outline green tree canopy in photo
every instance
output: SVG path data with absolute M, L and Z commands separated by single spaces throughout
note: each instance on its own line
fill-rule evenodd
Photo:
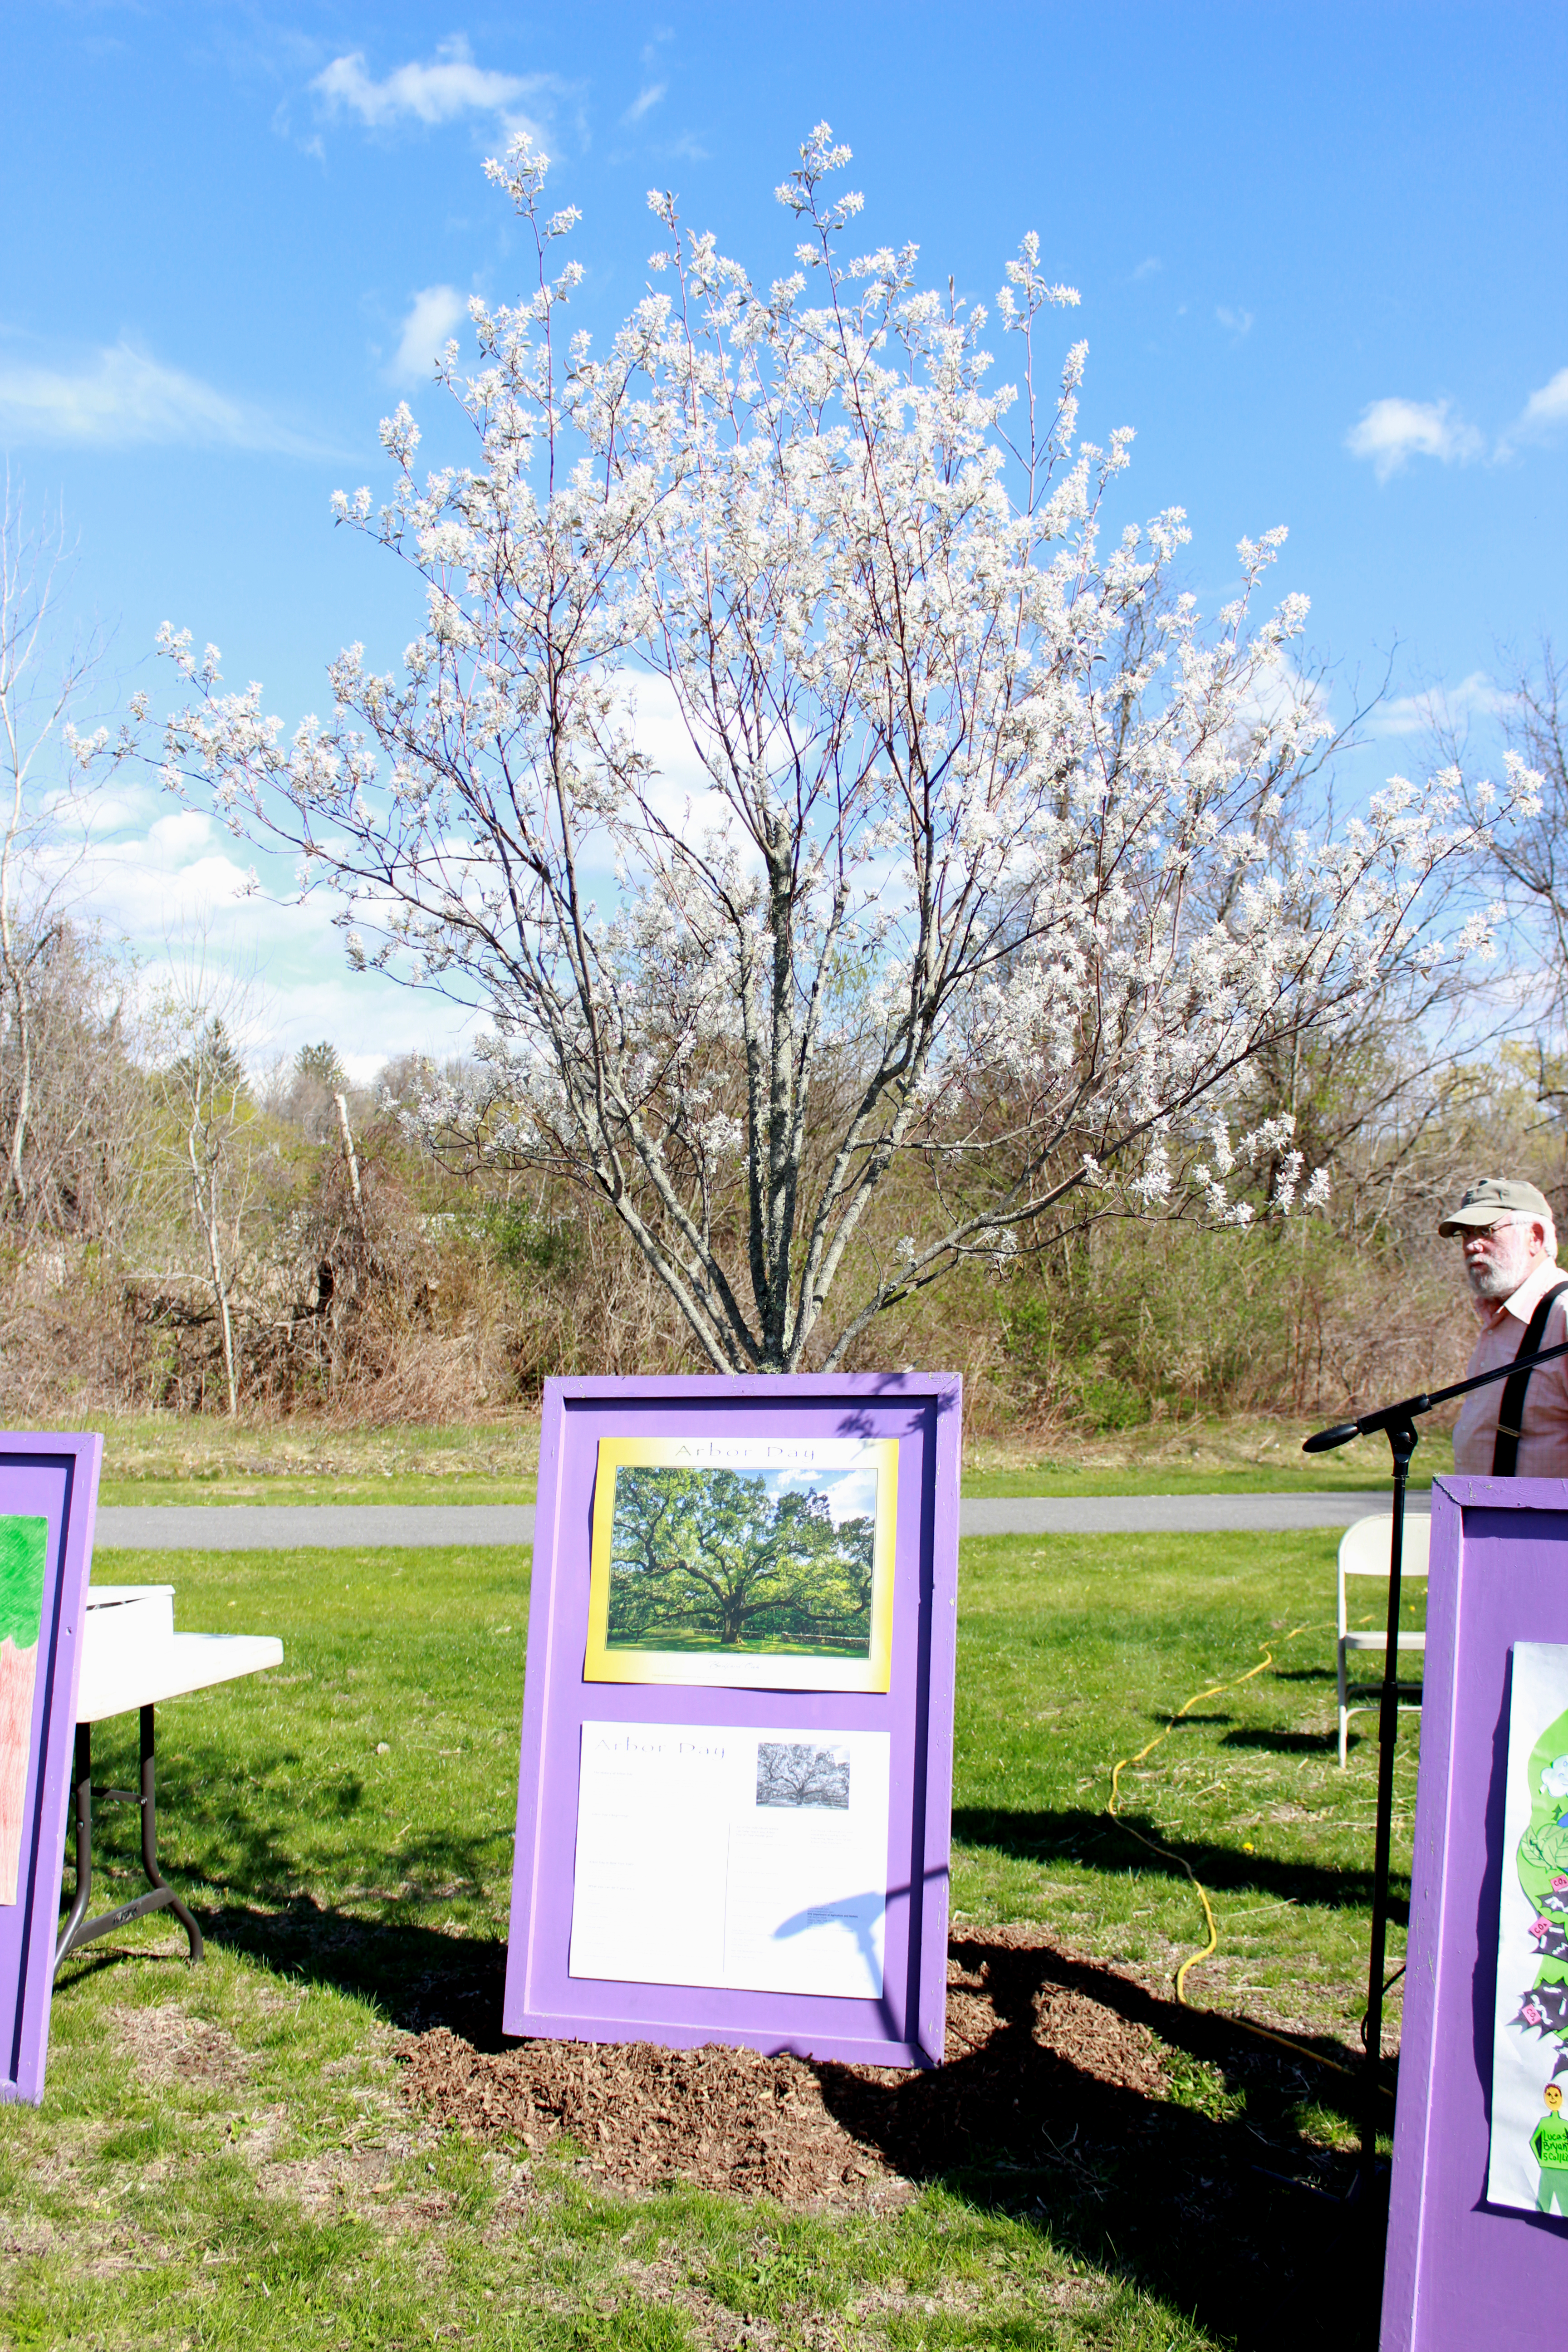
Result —
M 18 1650 L 30 1649 L 38 1640 L 41 1623 L 43 1585 L 47 1551 L 47 1522 L 43 1517 L 0 1517 L 0 1643 L 8 1637 Z
M 656 1647 L 672 1636 L 683 1646 L 737 1647 L 763 1632 L 805 1646 L 868 1651 L 875 1523 L 868 1517 L 834 1525 L 826 1496 L 794 1488 L 770 1496 L 765 1477 L 735 1473 L 624 1466 L 616 1471 L 607 1636 L 611 1645 Z

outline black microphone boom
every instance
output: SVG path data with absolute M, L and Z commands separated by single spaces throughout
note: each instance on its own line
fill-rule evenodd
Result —
M 1568 1342 L 1563 1342 L 1527 1358 L 1519 1359 L 1434 1392 L 1411 1397 L 1351 1421 L 1315 1433 L 1303 1442 L 1302 1451 L 1311 1454 L 1331 1451 L 1357 1435 L 1390 1431 L 1443 1403 L 1519 1371 L 1526 1371 L 1568 1353 Z
M 1314 1433 L 1303 1442 L 1304 1453 L 1330 1452 L 1356 1436 L 1382 1432 L 1388 1436 L 1393 1458 L 1393 1509 L 1384 1678 L 1379 1707 L 1379 1762 L 1370 1942 L 1368 2004 L 1363 2029 L 1366 2054 L 1362 2146 L 1362 2189 L 1369 2216 L 1377 2210 L 1373 2191 L 1382 2073 L 1382 2031 L 1384 1996 L 1388 1987 L 1384 1975 L 1394 1764 L 1398 1704 L 1398 1642 L 1407 1469 L 1418 1440 L 1415 1419 L 1444 1402 L 1568 1354 L 1568 1340 L 1432 1392 L 1411 1397 Z

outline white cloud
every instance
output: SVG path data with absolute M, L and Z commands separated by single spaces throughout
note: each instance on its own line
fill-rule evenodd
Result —
M 631 125 L 640 121 L 647 113 L 664 98 L 668 85 L 663 81 L 646 86 L 621 118 L 623 125 Z
M 1149 256 L 1138 264 L 1131 273 L 1134 282 L 1141 281 L 1160 271 L 1163 266 L 1158 257 Z
M 693 843 L 710 833 L 733 830 L 733 812 L 722 793 L 716 789 L 690 737 L 676 695 L 667 679 L 652 674 L 628 677 L 620 688 L 620 699 L 638 750 L 651 761 L 655 772 L 645 788 L 649 805 L 671 829 Z M 755 858 L 754 845 L 747 838 L 742 845 L 742 864 L 749 866 Z
M 437 1060 L 468 1050 L 480 1016 L 377 974 L 351 972 L 325 893 L 300 904 L 293 900 L 288 860 L 263 861 L 263 880 L 276 895 L 247 896 L 249 845 L 236 842 L 206 810 L 180 806 L 160 789 L 121 780 L 112 791 L 92 795 L 88 842 L 60 845 L 55 861 L 67 910 L 125 940 L 136 954 L 140 997 L 151 1003 L 197 944 L 216 986 L 260 977 L 246 1055 L 258 1066 L 324 1034 L 332 1037 L 356 1081 L 366 1082 L 384 1061 L 407 1051 L 429 1051 Z
M 399 383 L 427 383 L 447 341 L 467 316 L 467 301 L 452 286 L 442 284 L 418 290 L 413 297 L 388 373 Z
M 1249 311 L 1230 309 L 1225 306 L 1218 306 L 1215 314 L 1217 320 L 1239 340 L 1248 333 L 1254 321 L 1254 315 Z
M 1544 386 L 1531 394 L 1521 413 L 1499 443 L 1498 457 L 1510 457 L 1517 442 L 1547 439 L 1568 424 L 1568 366 L 1558 371 Z
M 1373 712 L 1368 723 L 1369 732 L 1377 737 L 1405 737 L 1427 735 L 1439 726 L 1454 728 L 1471 717 L 1490 717 L 1504 709 L 1511 698 L 1483 672 L 1476 670 L 1453 688 L 1433 688 L 1415 694 L 1394 698 Z
M 0 357 L 0 436 L 15 442 L 120 446 L 176 442 L 310 457 L 331 454 L 325 445 L 284 425 L 253 404 L 237 402 L 199 379 L 161 363 L 124 339 L 70 373 Z
M 1380 483 L 1404 468 L 1412 456 L 1427 456 L 1447 463 L 1467 463 L 1483 454 L 1485 444 L 1479 432 L 1457 414 L 1448 400 L 1423 403 L 1391 396 L 1372 403 L 1345 436 L 1345 445 L 1353 456 L 1370 460 Z
M 1329 695 L 1322 680 L 1304 675 L 1282 648 L 1267 667 L 1258 669 L 1238 704 L 1235 724 L 1238 739 L 1255 739 L 1260 730 L 1275 743 L 1289 735 L 1321 734 L 1331 721 Z
M 404 64 L 378 82 L 370 76 L 363 50 L 335 58 L 310 84 L 334 113 L 342 108 L 357 115 L 367 127 L 381 128 L 411 119 L 430 126 L 452 121 L 466 113 L 502 114 L 547 84 L 546 76 L 521 77 L 481 68 L 473 62 L 468 41 L 460 35 L 438 45 L 433 62 Z

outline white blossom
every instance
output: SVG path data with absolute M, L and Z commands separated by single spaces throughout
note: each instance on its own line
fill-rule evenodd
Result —
M 1306 599 L 1258 609 L 1283 532 L 1242 541 L 1239 591 L 1208 623 L 1173 577 L 1190 530 L 1179 508 L 1112 530 L 1132 436 L 1079 433 L 1087 348 L 1045 366 L 1041 322 L 1078 299 L 1024 236 L 994 312 L 1012 383 L 999 380 L 982 310 L 922 284 L 912 246 L 845 247 L 861 199 L 837 187 L 850 153 L 818 124 L 779 191 L 794 255 L 760 282 L 654 191 L 658 278 L 601 351 L 566 320 L 583 272 L 558 256 L 577 213 L 543 205 L 547 161 L 524 135 L 484 168 L 520 215 L 531 261 L 515 301 L 470 304 L 479 364 L 441 373 L 473 436 L 468 463 L 416 471 L 420 428 L 405 404 L 382 425 L 390 490 L 337 495 L 331 510 L 419 576 L 425 617 L 395 672 L 375 673 L 354 644 L 331 667 L 331 710 L 290 731 L 169 626 L 159 636 L 185 697 L 166 731 L 167 773 L 211 793 L 226 822 L 296 854 L 303 887 L 336 892 L 349 960 L 457 996 L 492 1022 L 472 1084 L 435 1079 L 399 1115 L 468 1154 L 553 1170 L 601 1192 L 670 1290 L 710 1362 L 738 1368 L 837 1364 L 879 1309 L 966 1256 L 1004 1267 L 1058 1213 L 1201 1212 L 1232 1227 L 1326 1201 L 1284 1118 L 1230 1131 L 1257 1057 L 1403 974 L 1446 971 L 1490 949 L 1495 914 L 1441 919 L 1443 877 L 1470 872 L 1482 847 L 1456 779 L 1394 780 L 1338 828 L 1286 830 L 1287 787 L 1323 748 L 1326 711 L 1293 664 Z M 927 1184 L 931 1225 L 879 1250 L 863 1221 L 889 1174 Z M 1486 811 L 1489 827 L 1539 802 L 1539 780 L 1511 761 Z M 655 747 L 675 738 L 679 780 L 658 772 Z

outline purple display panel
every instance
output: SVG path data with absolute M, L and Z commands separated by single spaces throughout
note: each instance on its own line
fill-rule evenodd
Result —
M 1385 2352 L 1532 2352 L 1552 2330 L 1568 2270 L 1568 2220 L 1487 2204 L 1494 2024 L 1510 1724 L 1510 1653 L 1515 1643 L 1568 1643 L 1568 1481 L 1447 1476 L 1434 1482 L 1427 1633 L 1409 1939 L 1381 2344 Z
M 0 1903 L 0 2099 L 39 2102 L 43 2089 L 66 1820 L 69 1797 L 83 1621 L 102 1446 L 97 1434 L 0 1434 L 0 1522 L 41 1519 L 47 1524 L 36 1659 L 26 1662 L 31 1683 L 16 1707 L 18 1648 L 7 1633 L 0 1638 L 0 1672 L 6 1679 L 12 1736 L 0 1727 L 0 1773 L 10 1766 L 22 1792 L 19 1813 L 5 1806 L 20 1831 L 16 1842 L 16 1900 Z
M 545 1384 L 504 2024 L 510 2035 L 647 2042 L 676 2047 L 717 2042 L 827 2059 L 885 2064 L 937 2065 L 943 2057 L 962 1388 L 958 1376 L 908 1374 L 762 1378 L 693 1377 L 656 1381 L 553 1380 Z M 882 1732 L 891 1738 L 883 1994 L 879 1999 L 729 1990 L 574 1977 L 569 1972 L 582 1724 L 588 1721 Z M 826 1438 L 896 1439 L 900 1445 L 890 1691 L 884 1695 L 584 1681 L 592 1521 L 598 1440 L 604 1437 L 659 1438 L 694 1434 L 729 1439 Z

